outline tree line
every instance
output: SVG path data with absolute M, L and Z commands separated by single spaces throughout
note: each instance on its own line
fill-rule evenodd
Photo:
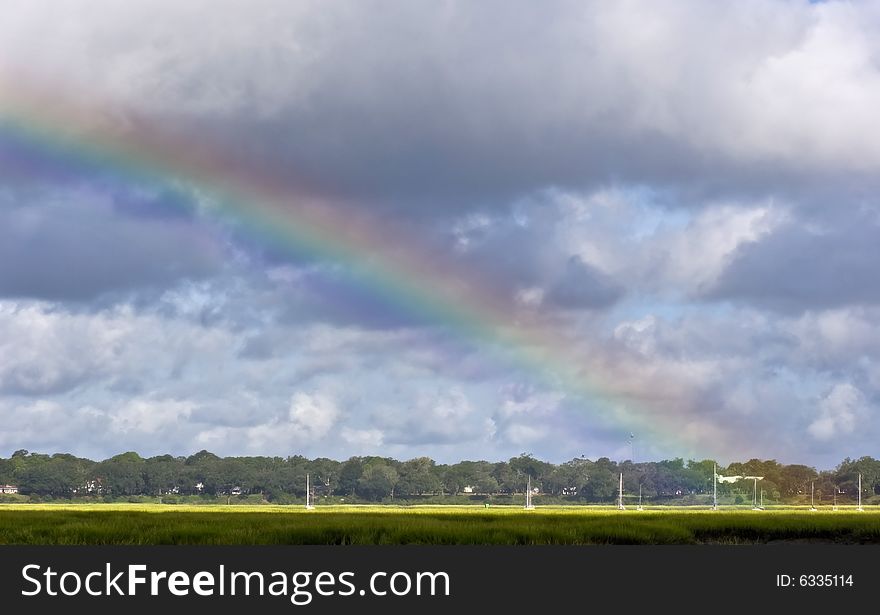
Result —
M 577 458 L 555 465 L 525 453 L 505 461 L 463 461 L 452 464 L 439 464 L 426 456 L 404 461 L 378 456 L 352 457 L 344 461 L 322 458 L 311 459 L 298 455 L 283 457 L 220 457 L 204 449 L 190 456 L 164 455 L 146 458 L 130 451 L 99 462 L 65 453 L 43 454 L 19 450 L 8 458 L 0 458 L 0 484 L 17 485 L 20 494 L 34 498 L 115 498 L 137 496 L 258 497 L 269 502 L 285 502 L 305 496 L 307 473 L 315 496 L 368 501 L 412 500 L 461 495 L 486 498 L 524 493 L 529 482 L 539 495 L 574 502 L 610 502 L 617 496 L 619 474 L 623 474 L 625 492 L 653 500 L 698 498 L 712 493 L 714 460 L 675 459 L 649 462 L 615 461 L 605 457 L 595 459 Z M 803 501 L 813 487 L 818 498 L 827 500 L 837 493 L 843 501 L 856 498 L 858 475 L 862 476 L 863 498 L 880 493 L 880 462 L 870 456 L 854 460 L 847 458 L 832 470 L 819 471 L 809 466 L 754 459 L 717 467 L 720 475 L 764 476 L 760 484 L 767 500 L 782 502 Z M 718 488 L 722 496 L 751 495 L 752 483 L 719 483 Z

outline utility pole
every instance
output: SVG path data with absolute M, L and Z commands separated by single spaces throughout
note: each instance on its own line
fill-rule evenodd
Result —
M 314 509 L 311 498 L 310 480 L 310 476 L 307 472 L 306 481 L 306 502 L 305 507 L 308 511 Z
M 526 502 L 524 508 L 527 510 L 531 510 L 535 508 L 532 502 L 531 475 L 528 475 L 528 480 L 526 494 Z
M 814 481 L 811 481 L 811 506 L 810 511 L 814 512 L 817 511 L 814 504 Z
M 619 486 L 618 509 L 620 510 L 625 510 L 623 502 L 623 476 L 621 471 L 619 478 Z
M 758 510 L 757 501 L 757 477 L 754 477 L 754 485 L 753 506 L 753 510 Z
M 864 510 L 862 506 L 862 476 L 859 472 L 858 479 L 858 506 L 857 510 L 862 513 Z
M 713 505 L 712 510 L 718 510 L 717 493 L 717 463 L 713 463 Z

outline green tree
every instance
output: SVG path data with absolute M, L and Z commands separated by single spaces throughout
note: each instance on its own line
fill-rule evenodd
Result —
M 379 501 L 386 497 L 393 497 L 395 487 L 399 479 L 399 475 L 395 469 L 383 461 L 378 461 L 365 465 L 362 475 L 358 482 L 356 491 L 359 496 L 369 500 Z
M 596 466 L 592 471 L 584 489 L 584 498 L 594 501 L 606 501 L 612 499 L 616 496 L 618 489 L 618 476 L 606 466 Z
M 586 487 L 590 477 L 590 468 L 591 464 L 588 460 L 581 458 L 575 458 L 556 467 L 544 481 L 545 489 L 552 494 L 558 496 L 566 493 L 570 495 L 575 494 L 583 495 L 586 491 Z
M 442 484 L 435 471 L 435 462 L 427 457 L 421 457 L 404 462 L 401 466 L 399 474 L 398 492 L 402 494 L 417 495 L 432 494 L 442 490 Z
M 363 475 L 364 468 L 361 458 L 357 457 L 352 457 L 342 464 L 339 474 L 338 487 L 338 492 L 342 495 L 354 495 L 357 489 L 359 481 Z
M 176 458 L 169 455 L 163 455 L 146 459 L 144 463 L 143 475 L 145 484 L 144 489 L 147 494 L 161 495 L 171 492 L 175 489 L 180 489 L 179 485 L 181 472 L 184 464 L 184 458 Z
M 521 484 L 523 476 L 510 467 L 510 464 L 506 462 L 497 462 L 492 469 L 492 475 L 499 484 L 499 490 L 503 493 L 514 493 L 522 490 Z
M 790 497 L 799 495 L 809 495 L 812 482 L 818 479 L 818 473 L 814 468 L 799 464 L 783 466 L 777 477 L 770 476 L 771 481 L 777 484 L 782 495 Z
M 102 462 L 95 468 L 95 472 L 105 490 L 114 495 L 138 495 L 144 493 L 145 483 L 144 473 L 145 465 L 144 459 L 134 452 L 128 452 L 110 458 Z
M 336 487 L 340 474 L 342 466 L 341 462 L 326 458 L 319 458 L 309 463 L 309 467 L 313 482 L 317 489 L 321 489 L 325 494 L 331 494 Z

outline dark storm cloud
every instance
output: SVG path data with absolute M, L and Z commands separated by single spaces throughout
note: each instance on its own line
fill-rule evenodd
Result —
M 781 2 L 711 10 L 692 2 L 671 11 L 642 4 L 551 3 L 551 7 L 503 3 L 419 3 L 390 10 L 385 2 L 367 2 L 316 11 L 306 3 L 288 32 L 260 42 L 268 47 L 259 52 L 242 47 L 243 57 L 221 74 L 198 45 L 194 61 L 177 60 L 180 70 L 162 82 L 170 93 L 200 61 L 200 80 L 187 83 L 193 102 L 182 105 L 185 121 L 195 120 L 193 136 L 213 135 L 225 150 L 232 144 L 269 171 L 325 193 L 357 198 L 354 202 L 404 215 L 425 216 L 502 205 L 517 195 L 551 185 L 587 190 L 612 182 L 665 185 L 686 196 L 706 198 L 755 192 L 791 193 L 803 182 L 849 186 L 856 173 L 867 188 L 876 187 L 877 150 L 858 141 L 866 110 L 877 102 L 873 88 L 864 87 L 858 99 L 838 101 L 832 93 L 851 84 L 827 79 L 828 92 L 804 83 L 787 91 L 779 90 L 782 75 L 809 71 L 799 62 L 820 60 L 873 83 L 878 77 L 869 42 L 851 52 L 833 49 L 840 35 L 860 42 L 873 31 L 866 25 L 852 32 L 851 16 L 831 9 L 821 13 Z M 286 74 L 287 82 L 269 90 L 266 84 L 276 74 Z M 225 88 L 203 77 L 213 74 Z M 772 99 L 781 109 L 760 103 Z
M 191 189 L 183 186 L 176 186 L 170 183 L 164 185 L 160 184 L 148 187 L 140 186 L 135 182 L 117 181 L 108 180 L 105 186 L 101 188 L 102 192 L 112 195 L 113 210 L 123 215 L 154 220 L 172 220 L 176 221 L 193 220 L 197 215 L 196 199 Z
M 303 271 L 292 289 L 291 300 L 281 317 L 281 321 L 290 323 L 316 320 L 340 326 L 356 326 L 372 329 L 394 329 L 405 327 L 430 325 L 433 321 L 427 320 L 392 296 L 384 293 L 359 276 L 355 271 L 344 267 L 322 267 Z
M 631 143 L 622 143 L 611 127 L 579 128 L 568 125 L 544 128 L 539 136 L 527 134 L 533 129 L 516 122 L 498 125 L 491 109 L 480 110 L 479 95 L 457 101 L 454 108 L 433 109 L 417 100 L 409 100 L 409 109 L 377 109 L 375 116 L 363 122 L 358 108 L 316 101 L 313 108 L 278 118 L 277 125 L 248 126 L 246 118 L 233 127 L 208 124 L 197 131 L 221 134 L 236 131 L 217 142 L 221 148 L 227 140 L 239 143 L 258 142 L 265 146 L 283 134 L 297 135 L 267 148 L 272 152 L 260 161 L 261 169 L 282 180 L 290 174 L 309 177 L 306 189 L 339 197 L 338 206 L 364 207 L 366 202 L 374 213 L 418 218 L 455 216 L 475 208 L 504 208 L 517 196 L 554 184 L 584 191 L 615 182 L 651 183 L 674 186 L 677 191 L 700 196 L 743 190 L 742 183 L 711 173 L 719 167 L 677 140 L 648 134 Z M 472 114 L 481 116 L 482 131 L 474 131 L 465 117 Z M 327 98 L 349 100 L 345 92 L 327 92 Z M 294 181 L 289 184 L 292 190 L 303 189 L 303 185 Z M 541 110 L 521 111 L 524 117 Z
M 825 309 L 856 304 L 875 304 L 880 302 L 880 277 L 877 272 L 880 261 L 880 220 L 875 212 L 852 213 L 848 211 L 833 211 L 818 220 L 794 220 L 755 242 L 741 245 L 711 291 L 706 295 L 710 298 L 738 300 L 785 312 L 799 312 L 811 309 Z
M 523 2 L 417 2 L 401 4 L 379 0 L 348 3 L 264 2 L 259 12 L 230 3 L 130 3 L 129 10 L 67 16 L 81 27 L 58 32 L 50 49 L 20 35 L 39 22 L 40 10 L 22 11 L 9 21 L 3 63 L 28 66 L 34 77 L 63 74 L 75 89 L 89 82 L 89 91 L 120 103 L 114 113 L 125 119 L 128 108 L 202 146 L 233 153 L 240 163 L 288 182 L 293 192 L 346 197 L 345 204 L 408 216 L 440 216 L 480 207 L 505 206 L 512 197 L 551 185 L 585 191 L 610 183 L 648 184 L 670 189 L 679 202 L 695 203 L 719 196 L 804 193 L 799 186 L 832 186 L 843 191 L 876 189 L 879 154 L 875 139 L 864 139 L 878 105 L 877 20 L 872 7 L 833 3 L 819 8 L 795 2 L 728 3 L 712 6 L 690 0 L 671 7 L 656 3 L 547 2 L 539 6 Z M 150 19 L 159 10 L 167 19 Z
M 113 214 L 119 201 L 89 190 L 70 192 L 49 190 L 38 192 L 10 192 L 4 195 L 0 218 L 0 297 L 87 301 L 107 292 L 128 290 L 144 286 L 164 286 L 188 277 L 203 277 L 217 272 L 223 261 L 222 248 L 206 229 L 184 219 L 160 215 L 150 217 Z
M 610 306 L 622 296 L 623 290 L 610 278 L 578 257 L 573 255 L 568 261 L 565 268 L 564 275 L 553 284 L 544 298 L 546 302 L 564 309 L 580 309 L 601 308 Z
M 444 257 L 463 271 L 480 272 L 479 284 L 484 290 L 491 289 L 494 295 L 507 298 L 513 308 L 523 291 L 537 290 L 541 298 L 538 303 L 548 311 L 561 310 L 602 309 L 611 306 L 623 297 L 625 289 L 620 283 L 585 261 L 580 256 L 571 254 L 565 245 L 556 245 L 562 213 L 552 206 L 552 199 L 548 199 L 548 205 L 534 204 L 508 214 L 490 216 L 484 213 L 460 221 L 453 230 L 452 237 L 447 239 L 456 249 Z

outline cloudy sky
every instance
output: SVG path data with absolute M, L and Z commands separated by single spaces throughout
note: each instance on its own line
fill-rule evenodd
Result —
M 464 458 L 501 459 L 524 452 L 557 462 L 577 456 L 627 458 L 632 431 L 636 460 L 698 455 L 728 461 L 756 456 L 830 467 L 845 456 L 877 455 L 880 416 L 880 4 L 873 2 L 740 1 L 410 2 L 7 0 L 0 25 L 0 455 L 23 449 L 103 457 L 122 452 L 189 454 L 205 447 L 219 454 L 429 456 L 449 462 Z M 289 209 L 284 220 L 297 226 L 307 201 L 326 214 L 325 251 L 254 225 L 249 203 L 228 209 L 214 188 L 226 177 L 257 201 L 264 181 Z M 145 153 L 165 160 L 164 171 L 113 164 L 113 156 L 148 146 L 143 133 L 171 135 L 181 147 Z M 224 159 L 232 174 L 172 172 L 201 159 Z M 403 300 L 358 267 L 375 260 L 382 278 L 410 289 L 415 300 Z M 98 135 L 108 144 L 97 159 L 83 154 Z M 471 327 L 450 316 L 461 309 Z M 21 99 L 32 100 L 22 120 Z

